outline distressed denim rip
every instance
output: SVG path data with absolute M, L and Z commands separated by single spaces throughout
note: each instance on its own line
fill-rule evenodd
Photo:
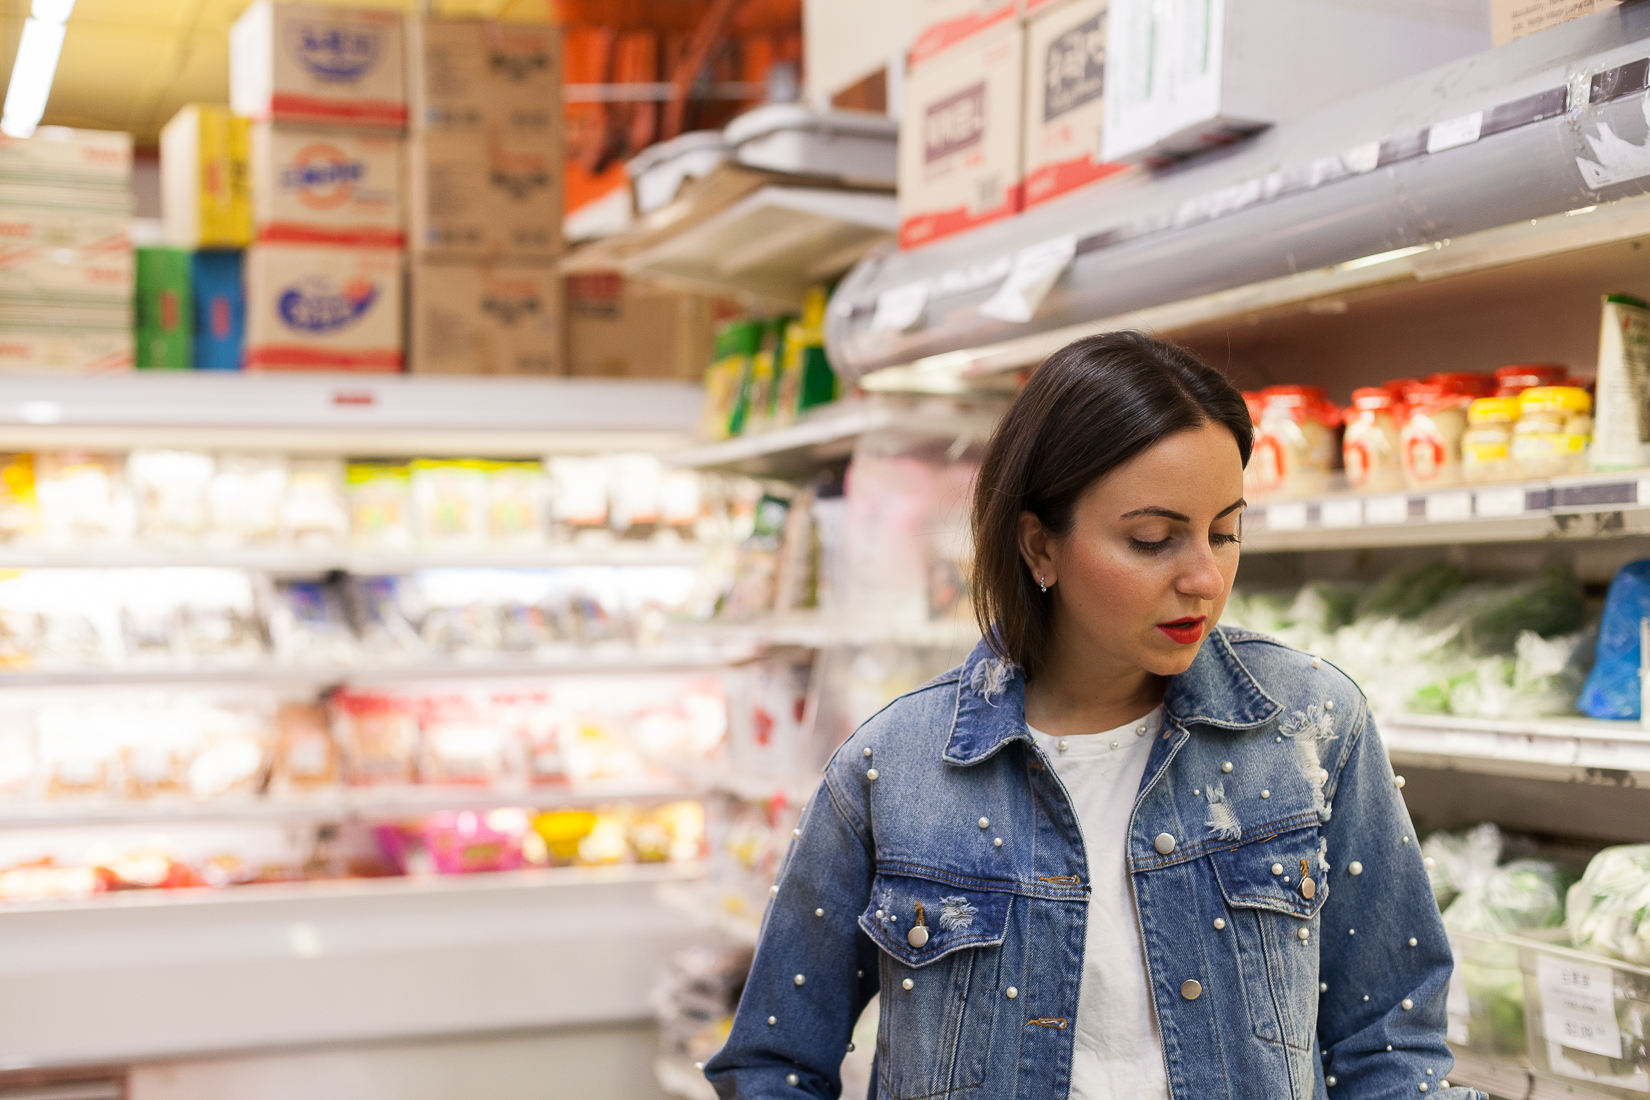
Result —
M 1452 958 L 1414 832 L 1362 692 L 1333 666 L 1257 634 L 1222 627 L 1209 636 L 1188 671 L 1167 681 L 1165 708 L 1131 817 L 1127 854 L 1171 1093 L 1176 1100 L 1485 1099 L 1474 1089 L 1443 1086 L 1453 1062 L 1443 1036 Z M 834 755 L 784 860 L 730 1038 L 705 1069 L 722 1099 L 836 1097 L 851 1028 L 867 1001 L 882 993 L 871 1100 L 1066 1100 L 1085 943 L 1089 867 L 1068 793 L 1025 728 L 1023 675 L 979 645 L 963 665 L 895 701 L 860 728 Z M 926 936 L 908 937 L 921 909 Z

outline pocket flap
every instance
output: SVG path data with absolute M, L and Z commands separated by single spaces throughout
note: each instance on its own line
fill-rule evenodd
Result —
M 1302 918 L 1310 918 L 1321 908 L 1328 894 L 1327 874 L 1319 865 L 1319 833 L 1315 827 L 1294 830 L 1214 853 L 1210 857 L 1227 904 L 1235 908 L 1255 908 L 1268 909 Z
M 857 923 L 882 950 L 909 967 L 919 968 L 962 948 L 1002 944 L 1004 939 L 1012 895 L 1004 892 L 966 888 L 913 875 L 877 874 L 868 903 Z M 924 932 L 911 934 L 920 926 Z

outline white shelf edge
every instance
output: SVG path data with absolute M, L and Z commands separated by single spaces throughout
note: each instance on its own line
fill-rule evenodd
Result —
M 709 897 L 705 883 L 681 882 L 683 883 L 661 883 L 655 890 L 655 896 L 663 904 L 702 927 L 714 929 L 737 943 L 754 946 L 760 935 L 760 917 L 755 921 L 730 913 Z
M 1650 787 L 1650 732 L 1635 722 L 1568 717 L 1537 719 L 1488 719 L 1459 716 L 1401 714 L 1376 717 L 1389 756 L 1395 764 L 1505 776 L 1621 787 Z

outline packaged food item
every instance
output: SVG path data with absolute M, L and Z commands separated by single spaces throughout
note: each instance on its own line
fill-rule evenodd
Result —
M 33 537 L 40 533 L 40 514 L 35 485 L 35 456 L 27 453 L 0 454 L 0 543 Z
M 706 439 L 724 439 L 736 434 L 743 423 L 740 413 L 741 400 L 746 392 L 755 357 L 760 348 L 766 324 L 759 321 L 735 321 L 727 324 L 717 334 L 712 360 L 705 377 L 705 401 L 699 434 Z
M 412 515 L 411 471 L 408 465 L 393 463 L 351 463 L 344 470 L 350 510 L 349 527 L 354 544 L 363 548 L 394 551 L 411 550 L 414 544 L 414 526 Z
M 193 342 L 194 370 L 242 370 L 245 345 L 246 313 L 246 293 L 240 252 L 204 250 L 193 253 L 191 264 L 191 288 L 195 328 Z
M 1397 395 L 1387 387 L 1365 387 L 1353 390 L 1351 408 L 1347 411 L 1342 446 L 1343 462 L 1349 484 L 1354 490 L 1391 492 L 1403 488 L 1399 433 L 1396 422 Z M 1256 405 L 1251 405 L 1251 416 L 1257 417 Z
M 535 462 L 495 462 L 487 464 L 487 536 L 493 545 L 501 547 L 528 547 L 541 545 L 545 541 L 549 527 L 549 480 L 543 464 Z
M 135 292 L 133 306 L 135 361 L 138 369 L 190 370 L 193 361 L 192 340 L 194 326 L 190 282 L 190 252 L 180 248 L 158 247 L 134 248 Z
M 1565 386 L 1542 386 L 1524 390 L 1519 398 L 1521 411 L 1512 438 L 1512 461 L 1521 475 L 1529 477 L 1553 476 L 1585 472 L 1587 451 L 1592 434 L 1592 401 L 1585 389 Z
M 623 538 L 649 538 L 659 529 L 661 496 L 662 464 L 657 456 L 649 454 L 624 454 L 614 456 L 611 465 L 610 511 L 609 519 L 613 530 Z
M 273 542 L 280 533 L 281 511 L 288 485 L 288 467 L 284 455 L 227 454 L 218 456 L 207 492 L 209 520 L 208 540 L 216 544 L 246 545 Z
M 1428 381 L 1411 386 L 1406 393 L 1407 409 L 1404 423 L 1400 430 L 1401 453 L 1406 481 L 1411 488 L 1423 489 L 1456 485 L 1461 482 L 1461 441 L 1467 427 L 1467 410 L 1474 396 L 1443 382 Z
M 230 97 L 233 113 L 255 119 L 400 131 L 407 123 L 403 18 L 400 13 L 259 0 L 245 9 L 230 29 Z
M 1519 473 L 1512 460 L 1513 427 L 1520 414 L 1520 403 L 1516 397 L 1498 397 L 1476 398 L 1467 409 L 1468 428 L 1462 435 L 1462 478 L 1469 483 L 1482 483 L 1510 479 Z
M 269 636 L 277 659 L 293 663 L 320 664 L 347 663 L 356 655 L 357 647 L 346 616 L 342 595 L 336 584 L 322 581 L 286 581 L 275 584 L 268 619 Z
M 403 604 L 403 586 L 399 578 L 352 576 L 345 580 L 345 603 L 363 653 L 381 658 L 408 658 L 425 654 L 429 650 L 420 632 L 417 620 Z
M 527 817 L 524 811 L 517 809 L 496 809 L 484 812 L 466 811 L 434 815 L 425 821 L 420 831 L 422 841 L 438 874 L 456 874 L 515 870 L 522 866 L 522 845 L 528 829 Z
M 576 785 L 625 780 L 634 781 L 647 775 L 650 769 L 617 722 L 603 715 L 589 712 L 581 715 L 564 731 L 561 744 L 562 756 L 568 779 Z
M 1593 857 L 1581 878 L 1568 891 L 1566 923 L 1576 948 L 1639 965 L 1650 966 L 1650 845 L 1638 844 L 1606 848 Z
M 547 847 L 551 860 L 558 865 L 571 865 L 578 860 L 579 846 L 595 827 L 598 819 L 595 813 L 584 810 L 565 810 L 543 813 L 533 819 L 532 825 Z
M 282 540 L 300 546 L 327 546 L 340 544 L 349 536 L 350 522 L 344 495 L 344 464 L 336 459 L 294 459 L 289 463 L 286 487 L 280 510 L 280 536 Z
M 663 471 L 660 483 L 660 521 L 665 529 L 673 532 L 682 539 L 697 538 L 697 527 L 704 507 L 701 478 L 697 471 L 676 469 Z
M 131 535 L 133 520 L 132 502 L 124 474 L 124 462 L 119 456 L 72 452 L 50 452 L 37 455 L 35 463 L 35 489 L 40 508 L 43 535 L 48 541 L 62 543 L 94 542 L 125 539 Z
M 127 472 L 136 505 L 137 532 L 141 539 L 156 542 L 195 542 L 206 532 L 209 522 L 208 496 L 215 471 L 213 456 L 196 451 L 157 450 L 134 450 L 127 458 Z
M 610 462 L 604 457 L 554 456 L 547 460 L 546 465 L 552 488 L 552 516 L 558 536 L 564 539 L 580 538 L 608 528 L 611 476 Z
M 26 711 L 0 714 L 0 799 L 19 798 L 31 793 L 37 773 L 37 757 L 35 745 L 35 733 L 32 713 Z
M 1309 495 L 1326 491 L 1337 451 L 1336 427 L 1340 424 L 1340 410 L 1328 401 L 1323 388 L 1302 386 L 1273 386 L 1263 391 L 1264 404 L 1250 463 L 1255 467 L 1255 490 L 1262 495 Z
M 1599 630 L 1595 662 L 1576 703 L 1577 709 L 1594 718 L 1639 720 L 1641 716 L 1641 620 L 1650 617 L 1650 558 L 1625 564 L 1610 582 Z
M 519 773 L 519 744 L 495 709 L 462 697 L 439 697 L 424 700 L 419 775 L 423 783 L 490 785 L 510 774 Z
M 199 745 L 187 771 L 187 791 L 194 798 L 248 797 L 261 793 L 267 780 L 274 737 L 270 714 L 249 708 L 207 707 L 195 717 L 199 724 Z
M 415 459 L 409 466 L 417 542 L 429 548 L 474 548 L 485 544 L 489 533 L 489 464 L 478 460 L 447 460 Z
M 398 697 L 344 690 L 337 693 L 332 701 L 337 740 L 343 753 L 350 786 L 364 786 L 413 783 L 416 779 L 419 731 L 416 717 L 407 701 Z
M 174 650 L 185 664 L 201 663 L 220 667 L 253 665 L 265 659 L 263 619 L 252 574 L 238 569 L 173 568 L 153 571 L 134 571 L 133 592 L 141 590 L 171 599 L 178 608 L 178 624 Z
M 113 791 L 119 768 L 120 744 L 117 732 L 121 726 L 120 716 L 108 707 L 89 707 L 53 702 L 42 707 L 36 715 L 37 750 L 46 798 L 103 796 Z
M 705 813 L 702 803 L 691 801 L 678 801 L 639 813 L 629 823 L 629 842 L 639 862 L 686 862 L 701 858 L 705 844 Z
M 275 718 L 275 741 L 268 788 L 273 796 L 332 788 L 342 785 L 343 767 L 340 753 L 331 733 L 326 708 L 312 703 L 285 703 L 278 708 Z
M 232 114 L 228 107 L 206 104 L 190 104 L 181 108 L 163 128 L 160 135 L 162 207 L 167 243 L 186 249 L 228 249 L 244 247 L 251 238 L 251 213 L 247 174 L 249 120 Z
M 1647 445 L 1650 441 L 1650 303 L 1625 295 L 1609 295 L 1604 298 L 1596 388 L 1597 414 L 1590 461 L 1594 469 L 1633 469 L 1647 465 Z
M 1541 386 L 1563 385 L 1570 374 L 1568 368 L 1561 364 L 1517 364 L 1496 368 L 1494 375 L 1496 382 L 1495 397 L 1516 397 L 1526 389 Z

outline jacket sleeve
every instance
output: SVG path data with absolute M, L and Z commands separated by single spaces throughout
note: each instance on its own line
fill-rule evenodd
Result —
M 1425 1096 L 1457 1100 L 1486 1100 L 1483 1093 L 1464 1087 L 1442 1088 L 1454 1061 L 1445 1041 L 1447 992 L 1453 963 L 1451 950 L 1433 897 L 1416 834 L 1366 703 L 1341 746 L 1340 761 L 1329 795 L 1330 816 L 1323 828 L 1331 887 L 1321 913 L 1319 1039 L 1328 1094 L 1339 1100 L 1394 1100 Z
M 841 1094 L 840 1069 L 856 1020 L 878 988 L 876 948 L 856 924 L 869 899 L 874 866 L 873 845 L 862 801 L 848 796 L 854 789 L 844 759 L 860 752 L 852 738 L 833 762 L 803 814 L 798 832 L 787 853 L 766 912 L 752 966 L 727 1042 L 704 1070 L 722 1100 L 796 1100 L 803 1095 L 833 1100 Z

